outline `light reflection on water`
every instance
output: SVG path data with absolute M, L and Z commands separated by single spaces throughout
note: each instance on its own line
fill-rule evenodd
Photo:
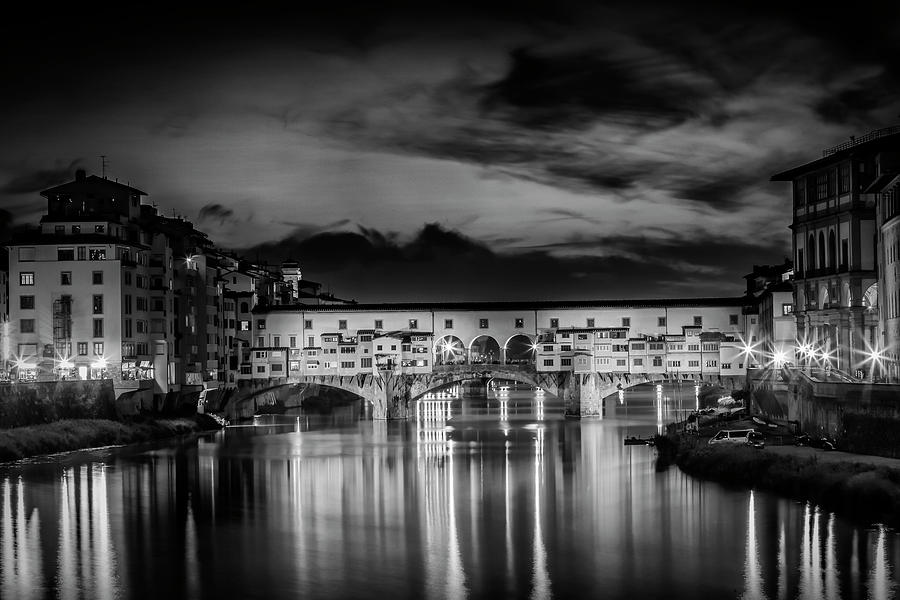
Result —
M 199 440 L 8 466 L 0 471 L 0 598 L 228 597 L 383 598 L 579 597 L 594 589 L 603 597 L 848 598 L 896 598 L 900 535 L 882 527 L 860 528 L 816 507 L 755 492 L 729 490 L 682 475 L 677 469 L 655 473 L 651 448 L 621 445 L 625 436 L 651 434 L 657 425 L 656 389 L 630 390 L 603 421 L 565 421 L 558 401 L 517 391 L 481 402 L 442 399 L 421 407 L 410 423 L 357 421 L 354 414 L 267 417 L 265 426 L 231 429 Z

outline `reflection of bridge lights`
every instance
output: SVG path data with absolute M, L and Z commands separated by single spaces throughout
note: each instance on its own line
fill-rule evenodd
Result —
M 624 404 L 624 390 L 618 390 L 618 401 L 620 405 Z

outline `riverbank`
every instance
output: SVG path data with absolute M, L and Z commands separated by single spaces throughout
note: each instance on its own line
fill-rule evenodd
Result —
M 106 419 L 66 419 L 51 423 L 0 430 L 0 462 L 12 461 L 40 455 L 105 446 L 137 443 L 217 429 L 219 425 L 207 415 L 197 415 L 192 417 L 163 419 L 145 419 L 129 421 L 114 421 Z
M 858 522 L 883 524 L 896 527 L 900 525 L 900 469 L 866 460 L 865 456 L 857 456 L 844 453 L 845 459 L 829 455 L 828 460 L 820 459 L 826 451 L 815 450 L 804 453 L 789 453 L 743 446 L 708 446 L 704 438 L 674 434 L 657 437 L 660 466 L 675 464 L 687 474 L 729 485 L 766 490 L 799 500 L 807 500 Z

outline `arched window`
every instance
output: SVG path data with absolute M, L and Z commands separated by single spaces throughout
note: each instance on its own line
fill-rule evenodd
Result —
M 828 252 L 829 266 L 832 272 L 837 272 L 837 252 L 836 239 L 834 229 L 829 232 L 828 248 Z
M 826 265 L 826 254 L 825 237 L 823 232 L 819 232 L 819 254 L 818 258 L 819 262 L 818 267 L 819 270 L 825 269 Z
M 810 234 L 807 241 L 807 262 L 808 260 L 807 269 L 809 270 L 813 270 L 816 268 L 815 263 L 816 250 L 815 245 L 815 240 L 814 235 Z

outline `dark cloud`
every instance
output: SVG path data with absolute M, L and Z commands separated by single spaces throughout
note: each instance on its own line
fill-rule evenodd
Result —
M 322 233 L 303 239 L 290 236 L 278 242 L 247 249 L 245 253 L 276 264 L 289 257 L 300 259 L 307 277 L 327 284 L 336 294 L 372 302 L 417 299 L 425 301 L 454 300 L 573 299 L 740 295 L 744 289 L 741 276 L 753 263 L 782 263 L 785 247 L 768 247 L 732 238 L 711 239 L 701 236 L 692 239 L 674 238 L 666 240 L 626 235 L 574 240 L 513 252 L 495 252 L 482 242 L 436 224 L 427 224 L 410 240 L 401 242 L 396 234 L 361 227 L 357 232 Z
M 835 123 L 844 123 L 853 122 L 862 114 L 888 107 L 893 107 L 894 117 L 900 110 L 900 82 L 886 70 L 876 75 L 857 80 L 848 86 L 825 98 L 816 104 L 815 110 L 825 121 Z
M 13 194 L 31 194 L 71 180 L 77 167 L 81 164 L 82 159 L 78 158 L 63 166 L 59 160 L 54 167 L 27 172 L 15 177 L 0 187 L 0 193 Z
M 217 222 L 221 225 L 234 218 L 234 211 L 218 203 L 208 203 L 201 208 L 199 212 L 199 221 L 202 222 Z

